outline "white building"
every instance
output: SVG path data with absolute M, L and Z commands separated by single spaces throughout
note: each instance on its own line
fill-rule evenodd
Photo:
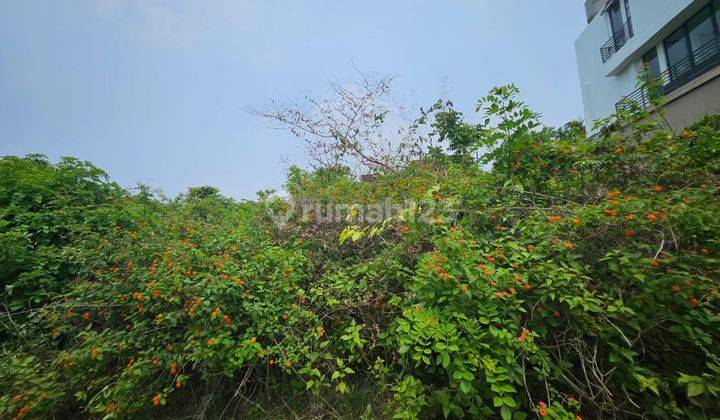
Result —
M 585 124 L 589 132 L 595 120 L 608 116 L 628 102 L 622 98 L 628 98 L 643 106 L 647 106 L 644 92 L 637 89 L 637 79 L 643 65 L 647 65 L 653 75 L 663 78 L 668 118 L 675 128 L 683 128 L 704 114 L 720 113 L 720 21 L 720 0 L 585 0 L 588 24 L 575 43 L 584 108 Z

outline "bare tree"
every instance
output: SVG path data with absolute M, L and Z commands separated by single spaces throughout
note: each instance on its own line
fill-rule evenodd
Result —
M 253 114 L 269 119 L 275 128 L 288 130 L 303 142 L 309 157 L 313 160 L 316 166 L 324 167 L 341 165 L 355 169 L 388 171 L 396 169 L 408 160 L 422 156 L 426 139 L 417 134 L 417 125 L 410 123 L 405 109 L 391 93 L 391 87 L 394 77 L 360 74 L 359 80 L 349 83 L 331 82 L 328 95 L 319 99 L 307 92 L 300 102 L 292 104 L 274 99 L 266 109 L 250 109 Z

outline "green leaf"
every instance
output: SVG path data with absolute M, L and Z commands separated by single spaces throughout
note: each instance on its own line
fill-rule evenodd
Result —
M 687 394 L 688 398 L 692 398 L 700 395 L 704 393 L 705 389 L 703 385 L 698 383 L 691 383 L 688 385 Z
M 503 406 L 501 409 L 501 416 L 503 419 L 504 420 L 508 420 L 512 418 L 512 412 L 510 408 L 506 406 Z

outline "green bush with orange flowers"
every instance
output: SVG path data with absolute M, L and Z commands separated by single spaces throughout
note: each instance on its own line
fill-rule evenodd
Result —
M 484 123 L 467 123 L 460 112 L 440 103 L 425 116 L 431 132 L 448 148 L 434 150 L 398 171 L 377 171 L 363 181 L 341 166 L 312 171 L 291 168 L 284 196 L 262 191 L 257 202 L 238 202 L 224 197 L 213 187 L 197 187 L 172 200 L 157 196 L 145 187 L 133 194 L 108 181 L 101 170 L 69 158 L 53 165 L 40 156 L 0 159 L 0 223 L 2 296 L 0 374 L 0 417 L 219 417 L 504 418 L 708 418 L 720 416 L 720 119 L 710 115 L 677 135 L 639 108 L 600 122 L 595 136 L 588 138 L 577 122 L 556 130 L 539 126 L 537 115 L 516 99 L 514 86 L 493 89 L 477 106 Z M 362 220 L 371 206 L 392 202 L 398 211 L 373 222 Z M 330 221 L 317 211 L 343 203 L 346 211 Z M 302 203 L 319 203 L 309 211 L 301 210 Z

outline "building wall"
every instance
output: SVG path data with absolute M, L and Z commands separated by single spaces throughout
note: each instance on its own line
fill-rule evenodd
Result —
M 634 36 L 604 64 L 601 59 L 600 47 L 611 38 L 612 33 L 607 15 L 596 15 L 578 38 L 575 45 L 584 109 L 585 125 L 590 133 L 594 121 L 605 117 L 615 112 L 615 104 L 624 96 L 635 90 L 642 57 L 648 50 L 661 44 L 662 40 L 684 21 L 708 2 L 708 0 L 629 0 L 629 7 L 632 21 Z
M 637 67 L 632 65 L 628 66 L 616 76 L 606 77 L 599 48 L 610 38 L 610 31 L 606 16 L 597 15 L 577 40 L 575 45 L 584 110 L 585 123 L 587 130 L 591 131 L 593 121 L 603 118 L 615 112 L 615 104 L 623 96 L 634 89 L 638 73 Z
M 720 114 L 720 66 L 684 86 L 677 91 L 668 95 L 665 107 L 668 121 L 672 128 L 677 131 L 681 131 L 706 114 Z

